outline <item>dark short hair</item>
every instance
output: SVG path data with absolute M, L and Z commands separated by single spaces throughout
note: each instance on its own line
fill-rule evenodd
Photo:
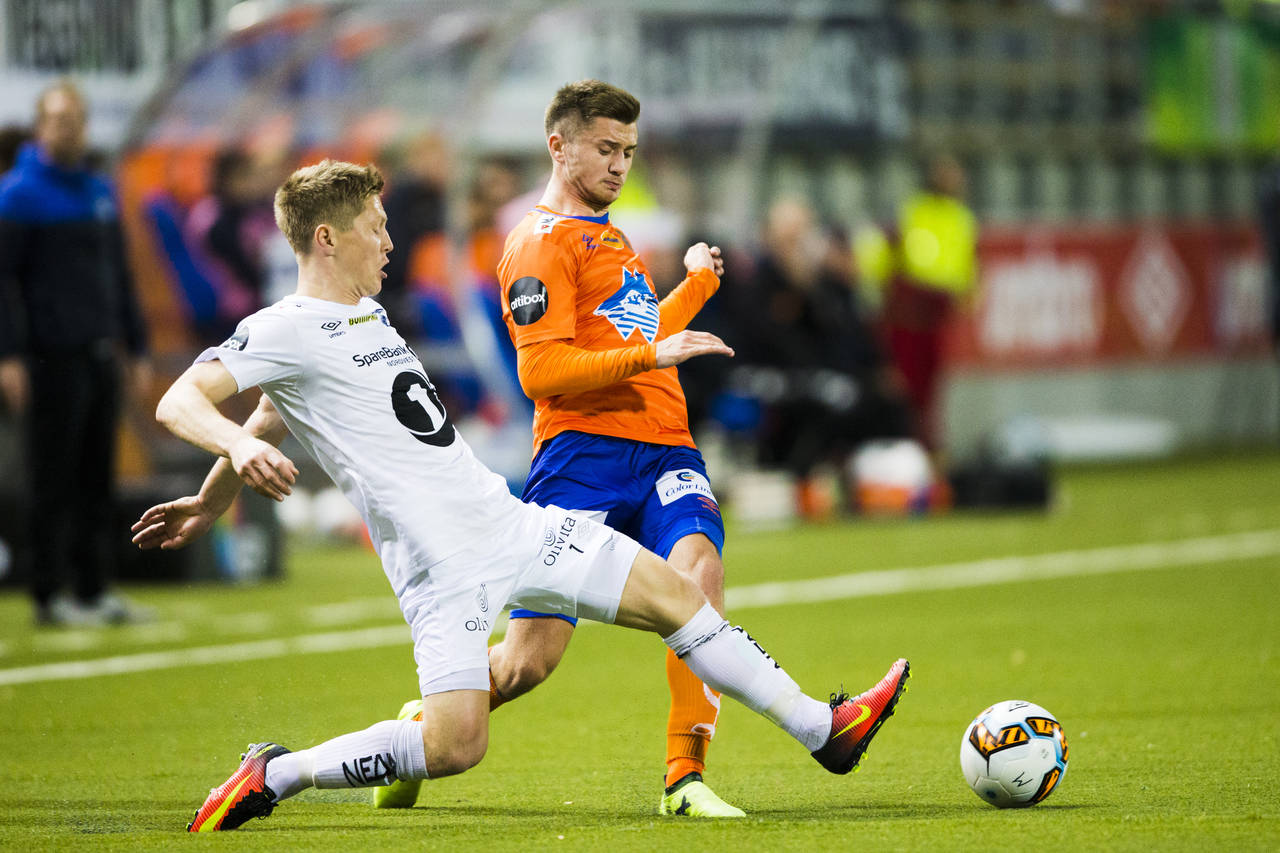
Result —
M 275 191 L 274 208 L 276 223 L 296 253 L 303 255 L 309 254 L 312 234 L 319 225 L 326 223 L 344 231 L 351 228 L 356 217 L 360 215 L 369 197 L 380 194 L 384 186 L 383 176 L 373 164 L 362 166 L 351 163 L 326 159 L 317 164 L 298 169 Z
M 600 117 L 613 119 L 625 124 L 633 124 L 639 119 L 640 103 L 634 96 L 622 89 L 599 80 L 586 79 L 565 85 L 558 90 L 546 110 L 544 124 L 546 134 L 559 133 L 567 137 L 571 137 L 593 119 Z

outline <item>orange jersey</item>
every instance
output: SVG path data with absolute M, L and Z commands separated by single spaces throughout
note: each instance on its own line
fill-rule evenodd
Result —
M 609 223 L 608 214 L 598 217 L 568 216 L 540 207 L 533 209 L 508 236 L 498 270 L 506 326 L 517 350 L 546 341 L 560 341 L 587 352 L 645 347 L 648 353 L 635 353 L 636 359 L 652 361 L 652 345 L 680 329 L 665 329 L 650 275 L 624 235 Z M 535 451 L 548 439 L 567 429 L 664 445 L 695 446 L 689 431 L 685 398 L 675 368 L 644 370 L 601 387 L 536 398 L 533 430 Z

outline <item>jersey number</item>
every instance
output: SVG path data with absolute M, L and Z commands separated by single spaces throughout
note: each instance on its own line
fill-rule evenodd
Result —
M 438 447 L 446 447 L 454 443 L 455 431 L 435 388 L 425 375 L 414 371 L 403 371 L 394 379 L 392 391 L 393 410 L 399 422 L 408 429 L 415 438 L 422 443 Z

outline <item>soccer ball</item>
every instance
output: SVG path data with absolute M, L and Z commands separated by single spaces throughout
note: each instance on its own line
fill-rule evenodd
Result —
M 1055 717 L 1042 707 L 1025 701 L 1009 700 L 994 705 L 981 712 L 966 730 L 960 746 L 960 764 L 965 779 L 980 798 L 1000 808 L 1025 807 L 1041 802 L 1059 785 L 1068 767 L 1068 745 L 1061 726 Z

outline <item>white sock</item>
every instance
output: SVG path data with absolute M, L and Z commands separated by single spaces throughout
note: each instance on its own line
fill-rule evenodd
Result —
M 286 799 L 313 785 L 318 788 L 367 787 L 391 784 L 395 780 L 427 779 L 425 755 L 420 722 L 411 720 L 398 721 L 388 720 L 376 724 L 362 731 L 342 735 L 308 749 L 283 755 L 269 762 L 266 769 L 266 784 L 277 796 L 277 801 Z
M 793 736 L 811 752 L 825 744 L 831 734 L 831 710 L 828 704 L 806 696 L 786 672 L 741 627 L 733 627 L 707 603 L 688 623 L 663 640 L 707 686 L 730 696 L 773 722 Z

